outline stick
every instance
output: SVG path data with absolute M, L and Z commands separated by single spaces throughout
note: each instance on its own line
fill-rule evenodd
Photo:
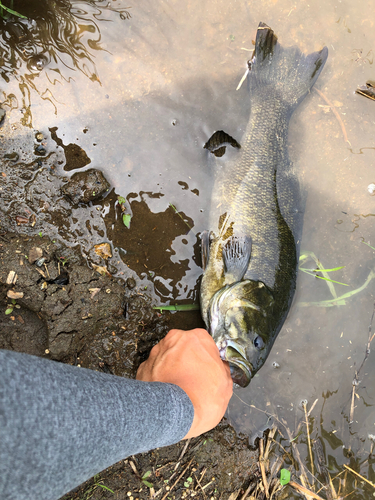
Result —
M 375 484 L 370 481 L 355 471 L 345 464 L 343 464 L 344 467 L 354 474 L 361 478 L 362 480 L 366 482 L 374 488 L 375 488 Z
M 375 334 L 372 334 L 372 326 L 375 313 L 375 301 L 374 303 L 373 310 L 368 331 L 368 342 L 366 348 L 365 355 L 361 365 L 359 369 L 355 371 L 355 375 L 352 384 L 352 390 L 351 403 L 349 420 L 349 424 L 353 423 L 354 417 L 354 411 L 355 407 L 354 404 L 354 400 L 356 393 L 356 388 L 359 383 L 359 375 L 370 353 L 370 346 Z
M 184 447 L 178 459 L 178 461 L 175 466 L 174 469 L 175 470 L 177 469 L 180 463 L 180 462 L 184 455 L 186 451 L 188 446 L 190 443 L 191 438 L 189 439 L 187 439 Z
M 191 464 L 193 460 L 192 458 L 189 463 L 180 475 L 175 482 L 170 488 L 167 492 L 162 498 L 161 500 L 165 500 L 175 486 L 185 473 L 187 471 Z
M 349 140 L 348 139 L 346 131 L 345 126 L 340 116 L 335 107 L 322 92 L 315 87 L 314 88 L 317 92 L 329 106 L 337 119 L 339 123 L 343 133 L 345 141 L 351 146 L 351 144 Z
M 202 491 L 202 492 L 204 496 L 205 499 L 206 497 L 206 496 L 201 484 L 200 481 L 194 473 L 195 480 L 196 478 L 197 483 Z M 197 490 L 197 487 L 194 489 Z M 201 478 L 202 480 L 202 475 Z
M 323 498 L 319 496 L 315 493 L 301 485 L 293 481 L 290 481 L 288 484 L 306 496 L 307 495 L 312 497 L 317 500 L 324 500 Z
M 266 474 L 264 462 L 265 460 L 263 454 L 264 449 L 263 446 L 263 439 L 260 439 L 259 444 L 260 449 L 259 464 L 261 472 L 263 484 L 264 485 L 265 493 L 267 500 L 269 497 L 269 488 L 267 479 Z
M 307 411 L 305 402 L 304 404 L 303 402 L 304 413 L 305 412 L 306 425 L 308 442 L 309 453 L 310 457 L 311 465 L 311 473 L 314 477 L 314 465 L 312 453 L 310 437 L 309 427 Z

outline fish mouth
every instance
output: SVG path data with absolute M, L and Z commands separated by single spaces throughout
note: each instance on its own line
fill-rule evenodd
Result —
M 243 388 L 248 386 L 251 380 L 253 368 L 250 362 L 246 359 L 246 355 L 244 349 L 241 345 L 236 342 L 232 340 L 226 340 L 225 343 L 226 345 L 219 348 L 220 352 L 221 358 L 229 363 L 229 365 L 233 382 Z

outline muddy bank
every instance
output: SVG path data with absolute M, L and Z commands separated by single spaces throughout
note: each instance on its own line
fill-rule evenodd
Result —
M 116 279 L 88 268 L 78 251 L 43 237 L 4 233 L 0 237 L 0 348 L 15 350 L 126 377 L 134 377 L 139 363 L 147 357 L 151 347 L 169 331 L 168 313 L 161 315 L 152 309 L 150 299 L 141 292 L 132 278 Z M 235 490 L 245 490 L 250 482 L 257 478 L 257 452 L 250 449 L 245 438 L 240 438 L 224 420 L 215 430 L 191 441 L 186 449 L 184 442 L 121 461 L 65 498 L 108 498 L 108 491 L 100 483 L 118 494 L 117 498 L 150 498 L 150 487 L 167 493 L 176 481 L 171 498 L 184 498 L 188 496 L 225 498 Z
M 202 325 L 199 313 L 161 314 L 154 310 L 147 286 L 133 270 L 123 265 L 112 246 L 105 241 L 106 228 L 102 210 L 108 199 L 117 199 L 110 192 L 111 188 L 98 169 L 93 168 L 83 150 L 76 145 L 65 145 L 54 129 L 45 134 L 37 130 L 27 132 L 18 125 L 11 125 L 6 121 L 2 130 L 0 193 L 0 348 L 23 352 L 124 377 L 134 377 L 139 364 L 148 356 L 150 350 L 172 327 L 191 328 Z M 201 498 L 227 498 L 235 491 L 240 495 L 260 475 L 256 452 L 249 448 L 247 438 L 238 436 L 224 420 L 215 430 L 191 441 L 185 449 L 185 442 L 122 460 L 64 498 L 110 498 L 115 491 L 117 498 L 148 498 L 159 491 L 158 497 L 183 498 L 190 496 Z M 184 221 L 168 208 L 170 221 L 158 232 L 161 248 L 168 248 L 175 234 L 186 230 Z M 135 249 L 141 235 L 129 232 Z M 107 226 L 109 216 L 116 217 L 114 208 L 106 214 Z M 64 174 L 69 170 L 77 170 L 70 178 Z M 147 225 L 147 212 L 141 220 Z M 142 262 L 137 260 L 138 270 L 142 269 Z M 157 223 L 151 218 L 150 227 Z

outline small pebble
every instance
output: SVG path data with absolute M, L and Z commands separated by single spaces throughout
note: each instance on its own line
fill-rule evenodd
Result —
M 375 184 L 373 183 L 372 183 L 368 185 L 367 189 L 369 193 L 369 194 L 373 196 L 375 193 Z
M 135 279 L 130 277 L 131 278 L 128 278 L 126 282 L 127 286 L 129 289 L 133 289 L 136 285 L 136 283 Z

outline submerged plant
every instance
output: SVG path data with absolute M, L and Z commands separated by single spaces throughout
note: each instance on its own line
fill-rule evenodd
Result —
M 7 15 L 10 14 L 25 19 L 27 19 L 27 17 L 6 6 L 2 4 L 1 0 L 0 3 L 0 15 L 3 19 L 7 19 L 10 17 Z M 13 8 L 13 0 L 11 0 L 11 5 Z M 7 13 L 9 13 L 7 14 L 5 14 L 4 11 Z
M 334 284 L 338 284 L 346 286 L 350 285 L 335 281 L 330 278 L 328 273 L 336 271 L 343 268 L 345 266 L 341 266 L 330 269 L 325 269 L 313 252 L 305 251 L 300 255 L 300 265 L 312 259 L 316 265 L 316 269 L 308 269 L 300 267 L 299 269 L 317 278 L 323 279 L 326 283 L 333 298 L 331 299 L 313 302 L 299 302 L 298 305 L 302 307 L 312 306 L 321 307 L 329 307 L 346 305 L 346 300 L 362 291 L 370 282 L 375 276 L 375 269 L 371 270 L 363 285 L 357 288 L 339 296 L 337 294 Z M 319 271 L 323 276 L 316 275 Z

